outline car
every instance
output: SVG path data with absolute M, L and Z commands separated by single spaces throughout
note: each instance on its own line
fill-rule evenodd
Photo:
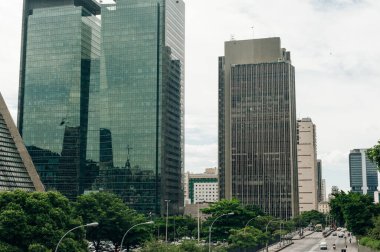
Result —
M 326 241 L 322 241 L 320 244 L 320 250 L 327 250 L 328 249 Z
M 338 237 L 341 238 L 345 237 L 344 236 L 344 233 L 342 232 L 340 233 L 339 233 Z
M 337 234 L 338 233 L 334 232 L 333 231 L 332 236 L 337 236 Z

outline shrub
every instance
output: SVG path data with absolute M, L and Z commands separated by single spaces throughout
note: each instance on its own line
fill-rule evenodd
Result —
M 28 248 L 28 252 L 50 252 L 52 251 L 48 249 L 44 246 L 40 244 L 31 244 Z

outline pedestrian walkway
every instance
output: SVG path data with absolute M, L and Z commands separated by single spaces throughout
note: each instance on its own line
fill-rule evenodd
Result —
M 295 234 L 291 240 L 284 240 L 280 242 L 268 246 L 268 252 L 276 252 L 281 250 L 293 244 L 294 243 L 293 240 L 299 240 L 314 233 L 314 231 L 304 231 L 303 235 L 301 237 L 297 232 L 296 236 Z M 266 252 L 266 251 L 265 247 L 264 249 L 262 249 L 258 252 Z

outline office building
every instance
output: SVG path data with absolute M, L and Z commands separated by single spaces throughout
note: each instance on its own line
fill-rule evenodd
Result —
M 326 180 L 324 179 L 322 179 L 321 188 L 321 200 L 319 201 L 327 201 L 326 196 Z
M 366 149 L 355 149 L 350 151 L 349 158 L 350 182 L 351 191 L 369 195 L 374 198 L 374 192 L 378 191 L 377 190 L 378 182 L 378 173 L 377 169 L 376 164 L 369 160 L 366 154 Z
M 298 173 L 299 202 L 299 204 L 301 213 L 305 211 L 318 210 L 318 168 L 317 161 L 316 138 L 316 129 L 315 125 L 310 118 L 304 118 L 297 121 L 297 139 Z
M 317 160 L 317 198 L 318 202 L 322 201 L 322 160 L 318 159 Z
M 327 214 L 330 212 L 330 207 L 329 202 L 325 201 L 322 201 L 318 203 L 318 211 L 322 213 Z
M 225 42 L 225 55 L 219 58 L 219 161 L 220 199 L 238 198 L 243 204 L 252 205 L 257 205 L 266 213 L 277 217 L 286 218 L 297 215 L 299 211 L 298 196 L 297 145 L 297 128 L 295 94 L 294 68 L 291 64 L 290 53 L 281 47 L 280 38 L 257 39 Z
M 185 176 L 185 200 L 186 204 L 195 204 L 205 202 L 209 203 L 211 202 L 215 202 L 219 200 L 219 194 L 218 177 L 217 168 L 206 168 L 205 173 L 195 174 L 187 172 Z
M 94 0 L 58 0 L 48 2 L 44 0 L 24 0 L 23 44 L 22 48 L 19 109 L 19 126 L 29 151 L 43 180 L 48 188 L 54 188 L 73 198 L 86 191 L 111 191 L 121 196 L 128 205 L 140 211 L 161 214 L 166 208 L 165 200 L 170 200 L 169 213 L 183 212 L 183 188 L 182 182 L 184 151 L 183 119 L 184 103 L 184 2 L 180 0 L 119 0 L 114 3 L 101 5 Z
M 19 133 L 14 123 L 2 96 L 0 93 L 0 191 L 6 191 L 18 189 L 28 191 L 44 191 L 44 187 L 40 180 L 40 179 L 31 159 L 26 149 Z
M 72 199 L 84 191 L 85 185 L 91 183 L 87 174 L 86 152 L 87 136 L 89 90 L 94 82 L 98 81 L 99 77 L 100 35 L 100 21 L 96 16 L 100 11 L 100 7 L 95 1 L 64 1 L 24 0 L 21 60 L 21 72 L 20 79 L 18 124 L 20 132 L 46 189 L 55 189 Z

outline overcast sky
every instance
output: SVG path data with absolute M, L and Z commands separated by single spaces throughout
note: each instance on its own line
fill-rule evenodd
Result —
M 185 167 L 186 171 L 201 172 L 207 167 L 217 167 L 217 57 L 223 55 L 224 43 L 233 37 L 237 40 L 253 38 L 280 37 L 284 48 L 291 51 L 292 61 L 296 71 L 297 118 L 310 117 L 317 127 L 318 158 L 323 160 L 323 176 L 327 181 L 327 192 L 334 184 L 345 190 L 349 190 L 348 156 L 350 149 L 372 147 L 380 137 L 380 45 L 380 0 L 186 0 L 186 84 L 185 101 L 186 148 Z M 17 112 L 18 80 L 20 44 L 22 0 L 0 0 L 0 33 L 0 90 L 15 120 Z

